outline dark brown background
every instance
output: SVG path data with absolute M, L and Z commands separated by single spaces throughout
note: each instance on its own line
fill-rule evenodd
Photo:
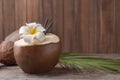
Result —
M 1 42 L 4 38 L 6 36 L 10 33 L 16 29 L 20 28 L 19 27 L 27 22 L 38 22 L 43 23 L 46 17 L 50 19 L 52 18 L 54 22 L 54 26 L 51 30 L 52 32 L 57 34 L 61 37 L 63 46 L 63 51 L 68 52 L 75 52 L 104 53 L 120 53 L 120 0 L 0 0 L 0 40 Z

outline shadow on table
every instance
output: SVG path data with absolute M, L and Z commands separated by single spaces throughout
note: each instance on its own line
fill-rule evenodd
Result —
M 59 67 L 55 67 L 55 68 L 50 71 L 50 72 L 42 74 L 33 74 L 31 75 L 40 76 L 45 76 L 49 77 L 60 76 L 70 74 L 78 74 L 80 73 L 73 69 L 68 69 Z

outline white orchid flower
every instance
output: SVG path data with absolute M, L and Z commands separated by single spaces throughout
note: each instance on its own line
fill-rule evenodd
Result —
M 44 40 L 45 38 L 45 34 L 44 33 L 45 29 L 41 24 L 33 23 L 30 23 L 26 24 L 26 25 L 21 27 L 19 30 L 19 34 L 21 35 L 25 42 L 30 43 L 31 43 L 35 40 L 36 40 L 40 42 Z

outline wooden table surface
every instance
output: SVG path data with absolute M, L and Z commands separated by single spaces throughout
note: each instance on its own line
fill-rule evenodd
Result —
M 56 67 L 51 71 L 45 74 L 35 74 L 37 75 L 33 74 L 27 74 L 22 71 L 18 66 L 9 66 L 11 67 L 5 66 L 1 64 L 0 67 L 0 80 L 58 80 L 56 79 L 62 80 L 60 79 L 64 80 L 68 80 L 66 79 L 73 80 L 77 80 L 75 79 L 82 80 L 120 80 L 120 74 L 116 74 L 104 73 L 105 74 L 101 73 L 93 73 L 81 72 L 79 73 L 73 70 L 67 70 L 60 67 Z M 111 57 L 115 59 L 120 59 L 120 55 L 113 56 L 112 54 L 110 55 L 108 56 L 110 57 L 100 54 L 102 55 L 96 55 L 99 56 L 104 57 L 111 58 Z

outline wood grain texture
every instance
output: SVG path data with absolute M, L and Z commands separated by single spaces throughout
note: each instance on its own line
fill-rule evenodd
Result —
M 52 1 L 53 7 L 52 5 L 53 10 L 52 17 L 53 15 L 53 20 L 54 24 L 53 25 L 52 32 L 58 35 L 59 36 L 60 36 L 62 44 L 62 47 L 64 50 L 63 46 L 64 48 L 63 44 L 64 46 L 63 41 L 64 41 L 63 38 L 64 33 L 63 26 L 64 26 L 63 23 L 64 15 L 63 10 L 64 6 L 63 8 L 64 4 L 63 5 L 64 1 L 63 3 L 64 0 L 60 0 L 56 1 L 58 0 L 54 0 Z
M 4 12 L 3 16 L 3 20 L 4 32 L 4 37 L 5 37 L 13 31 L 15 30 L 15 0 L 3 0 L 3 14 Z
M 0 1 L 0 43 L 3 39 L 3 11 L 2 13 L 3 9 L 3 3 L 2 5 L 3 1 L 1 0 Z
M 81 43 L 82 47 L 82 52 L 87 52 L 85 53 L 89 52 L 89 30 L 88 17 L 89 19 L 88 13 L 89 15 L 88 10 L 89 6 L 87 5 L 89 4 L 88 1 L 90 0 L 81 0 L 81 31 L 82 37 L 81 35 L 82 41 L 82 45 Z
M 88 6 L 88 14 L 89 12 L 88 17 L 89 15 L 88 22 L 89 25 L 88 26 L 89 32 L 88 30 L 89 35 L 88 33 L 89 39 L 89 52 L 92 53 L 96 53 L 98 49 L 97 46 L 97 40 L 98 42 L 97 37 L 98 39 L 97 35 L 98 37 L 97 28 L 100 27 L 95 24 L 98 22 L 97 16 L 98 17 L 100 17 L 96 14 L 98 14 L 97 11 L 98 7 L 97 6 L 97 2 L 99 1 L 95 0 L 89 0 L 88 3 L 89 3 Z
M 75 0 L 74 5 L 74 22 L 73 20 L 74 24 L 73 26 L 75 27 L 72 27 L 72 35 L 75 35 L 73 36 L 72 37 L 72 52 L 82 52 L 82 44 L 81 46 L 82 42 L 82 38 L 80 37 L 82 37 L 81 30 L 81 15 L 82 11 L 81 10 L 81 5 L 80 7 L 81 3 L 81 0 Z
M 120 0 L 115 0 L 115 19 L 116 33 L 116 39 L 115 37 L 116 43 L 116 47 L 117 45 L 116 49 L 116 53 L 120 53 Z
M 75 41 L 72 41 L 73 36 L 74 36 L 76 35 L 72 35 L 72 31 L 74 27 L 74 0 L 64 0 L 64 46 L 65 52 L 69 52 L 70 51 L 71 53 L 72 49 L 72 46 L 74 42 Z
M 103 53 L 103 52 L 107 53 L 111 52 L 115 52 L 116 45 L 115 42 L 115 15 L 114 8 L 115 10 L 114 4 L 115 6 L 115 1 L 113 0 L 101 0 L 101 7 L 100 11 L 101 23 L 100 32 L 101 30 L 100 35 L 100 52 Z
M 20 26 L 24 25 L 27 21 L 26 15 L 27 15 L 26 1 L 27 0 L 15 0 L 15 29 L 19 29 Z
M 31 0 L 27 0 L 27 21 L 28 23 L 33 22 L 40 22 L 38 21 L 39 19 L 39 13 L 38 15 L 39 12 L 38 7 L 39 9 L 38 4 L 38 0 L 33 0 L 35 1 Z
M 51 28 L 49 32 L 52 32 L 60 36 L 62 43 L 63 48 L 63 52 L 74 52 L 93 53 L 120 53 L 120 4 L 120 0 L 0 0 L 0 41 L 4 39 L 4 37 L 27 22 L 38 22 L 42 24 L 43 24 L 46 18 L 53 20 L 54 23 L 52 28 Z
M 49 20 L 50 21 L 52 21 L 53 17 L 53 14 L 52 16 L 53 12 L 53 9 L 52 5 L 53 7 L 53 2 L 52 1 L 54 0 L 43 0 L 43 21 L 45 21 L 47 17 Z M 52 32 L 52 28 L 50 28 L 48 32 Z
M 95 15 L 95 23 L 92 24 L 95 24 L 95 34 L 94 32 L 95 36 L 95 47 L 93 48 L 96 48 L 92 51 L 95 53 L 101 53 L 99 49 L 100 47 L 100 31 L 101 33 L 100 26 L 101 26 L 100 21 L 101 17 L 100 19 L 100 11 L 101 3 L 100 2 L 102 1 L 98 0 L 96 2 Z
M 44 18 L 43 15 L 44 15 L 43 10 L 43 0 L 38 0 L 38 11 L 39 21 L 42 25 L 44 23 L 43 18 Z

